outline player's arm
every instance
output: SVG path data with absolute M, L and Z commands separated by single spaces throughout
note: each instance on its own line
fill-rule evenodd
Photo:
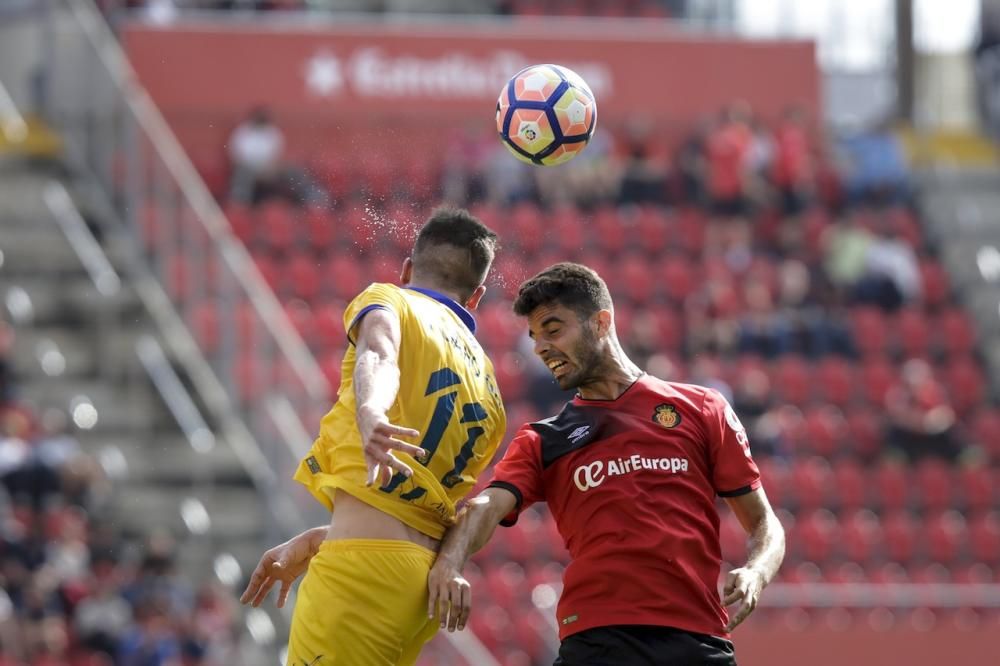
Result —
M 429 598 L 427 615 L 432 619 L 438 610 L 441 626 L 451 631 L 463 629 L 471 611 L 471 587 L 461 573 L 470 556 L 487 543 L 500 522 L 517 507 L 518 499 L 510 490 L 491 486 L 470 501 L 458 516 L 456 523 L 447 530 L 438 555 L 428 577 Z
M 277 605 L 278 609 L 283 607 L 293 582 L 306 571 L 310 560 L 318 551 L 327 534 L 329 526 L 325 525 L 307 530 L 287 541 L 266 551 L 256 567 L 245 590 L 239 599 L 241 603 L 258 607 L 276 583 L 281 583 Z
M 772 509 L 762 487 L 745 494 L 725 499 L 749 536 L 749 556 L 745 565 L 729 572 L 725 581 L 723 605 L 728 606 L 737 602 L 741 602 L 731 616 L 727 631 L 731 631 L 750 615 L 756 606 L 762 591 L 776 575 L 784 556 L 785 548 L 785 537 L 783 527 Z
M 401 329 L 398 317 L 393 311 L 386 308 L 377 308 L 367 313 L 356 326 L 356 360 L 353 378 L 356 406 L 356 420 L 362 441 L 363 450 L 368 470 L 367 485 L 371 485 L 378 479 L 382 485 L 389 483 L 394 469 L 410 477 L 413 470 L 393 454 L 393 450 L 403 451 L 417 458 L 423 457 L 426 453 L 423 449 L 402 441 L 397 437 L 419 437 L 419 431 L 394 425 L 388 421 L 387 413 L 396 399 L 400 384 L 398 357 L 401 340 Z

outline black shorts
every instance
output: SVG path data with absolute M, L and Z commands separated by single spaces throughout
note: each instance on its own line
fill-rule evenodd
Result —
M 561 643 L 558 656 L 553 666 L 736 666 L 733 645 L 729 640 L 710 635 L 690 632 L 668 627 L 629 625 L 592 628 L 569 636 Z

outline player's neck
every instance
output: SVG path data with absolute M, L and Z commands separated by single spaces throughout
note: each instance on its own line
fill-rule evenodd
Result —
M 447 297 L 464 307 L 466 306 L 458 294 L 446 287 L 442 287 L 438 285 L 415 279 L 405 285 L 405 287 L 429 290 Z
M 578 394 L 582 399 L 591 400 L 616 400 L 644 374 L 642 370 L 628 358 L 620 347 L 615 345 L 609 352 L 599 370 L 592 380 L 582 383 L 578 388 Z

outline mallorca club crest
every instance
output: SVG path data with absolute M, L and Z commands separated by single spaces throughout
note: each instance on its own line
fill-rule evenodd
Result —
M 664 403 L 657 406 L 651 419 L 662 427 L 669 429 L 676 427 L 681 423 L 681 416 L 673 405 Z

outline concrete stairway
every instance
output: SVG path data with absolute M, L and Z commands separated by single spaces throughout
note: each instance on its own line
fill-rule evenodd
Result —
M 221 438 L 210 452 L 200 453 L 189 444 L 137 358 L 135 343 L 142 336 L 156 333 L 151 320 L 124 270 L 129 263 L 113 243 L 102 243 L 121 278 L 122 289 L 110 297 L 99 292 L 44 199 L 45 188 L 61 175 L 50 167 L 28 166 L 23 163 L 0 164 L 0 299 L 4 318 L 14 322 L 16 337 L 13 359 L 21 399 L 40 411 L 53 406 L 69 412 L 82 395 L 91 401 L 99 416 L 93 430 L 75 429 L 73 433 L 117 478 L 115 524 L 136 541 L 152 530 L 168 529 L 180 540 L 179 565 L 195 582 L 211 575 L 220 553 L 232 553 L 246 574 L 260 556 L 262 540 L 260 499 L 231 447 Z M 192 498 L 203 506 L 210 522 L 208 532 L 192 506 Z M 63 182 L 72 194 L 73 185 Z
M 980 347 L 987 363 L 994 397 L 1000 396 L 1000 169 L 979 167 L 929 169 L 921 173 L 921 206 L 932 245 L 938 248 L 955 290 L 976 319 L 980 335 Z

